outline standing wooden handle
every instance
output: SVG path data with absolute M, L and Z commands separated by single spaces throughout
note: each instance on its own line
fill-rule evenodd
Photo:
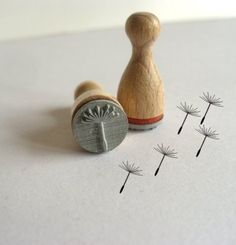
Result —
M 151 13 L 141 12 L 130 15 L 126 23 L 126 32 L 133 46 L 131 59 L 127 67 L 122 76 L 119 87 L 117 97 L 124 109 L 128 117 L 130 128 L 141 129 L 147 129 L 155 127 L 157 122 L 163 118 L 164 97 L 162 81 L 161 80 L 153 60 L 152 53 L 152 46 L 158 35 L 160 30 L 159 19 Z

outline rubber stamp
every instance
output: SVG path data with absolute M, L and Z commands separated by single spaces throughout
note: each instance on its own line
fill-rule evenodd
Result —
M 128 117 L 129 125 L 130 129 L 142 129 L 140 130 L 150 129 L 156 127 L 158 121 L 162 120 L 164 112 L 163 110 L 164 104 L 163 85 L 152 57 L 152 47 L 154 42 L 158 36 L 160 31 L 160 26 L 158 18 L 153 14 L 145 12 L 133 13 L 127 20 L 126 25 L 126 32 L 132 44 L 132 55 L 128 65 L 122 76 L 119 87 L 117 97 Z
M 92 81 L 85 81 L 78 86 L 75 91 L 74 95 L 75 101 L 72 110 L 72 129 L 74 137 L 77 143 L 79 143 L 81 147 L 90 152 L 99 153 L 109 151 L 115 148 L 122 142 L 126 135 L 128 130 L 128 122 L 127 117 L 121 105 L 115 98 L 108 94 L 104 92 L 99 84 Z

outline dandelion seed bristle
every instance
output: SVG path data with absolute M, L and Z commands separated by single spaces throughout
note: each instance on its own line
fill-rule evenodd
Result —
M 170 146 L 166 147 L 162 144 L 161 145 L 157 144 L 157 147 L 154 147 L 154 151 L 155 150 L 164 155 L 171 158 L 177 158 L 177 152 L 175 152 L 175 150 L 170 148 Z
M 200 124 L 199 129 L 196 129 L 196 131 L 203 135 L 212 139 L 217 139 L 215 140 L 220 139 L 216 136 L 220 135 L 215 131 L 217 130 L 212 130 L 211 127 L 205 127 L 205 125 L 201 126 Z
M 210 104 L 218 107 L 223 107 L 222 102 L 223 104 L 223 100 L 219 99 L 221 98 L 216 98 L 215 94 L 211 95 L 210 96 L 209 92 L 205 93 L 204 91 L 202 96 L 200 96 L 201 99 Z
M 186 113 L 192 116 L 200 117 L 199 112 L 200 114 L 200 112 L 197 107 L 195 108 L 194 109 L 193 105 L 188 105 L 185 101 L 183 104 L 182 101 L 178 107 L 177 105 L 177 108 Z
M 118 166 L 120 167 L 124 170 L 130 173 L 135 175 L 142 176 L 141 171 L 142 173 L 142 170 L 135 166 L 134 163 L 132 165 L 128 163 L 130 162 L 126 161 L 126 163 L 124 162 L 121 163 L 123 164 Z
M 92 108 L 89 108 L 83 112 L 83 116 L 81 120 L 82 123 L 103 122 L 104 122 L 114 119 L 112 118 L 116 118 L 119 116 L 119 112 L 117 112 L 115 107 L 113 106 L 108 105 L 108 104 L 102 107 L 101 107 L 98 105 Z

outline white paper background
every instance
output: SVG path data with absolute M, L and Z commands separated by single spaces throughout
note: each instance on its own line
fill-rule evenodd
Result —
M 163 244 L 190 244 L 194 245 L 209 244 L 236 244 L 236 204 L 235 119 L 235 102 L 236 20 L 163 25 L 161 35 L 154 48 L 154 56 L 165 86 L 166 98 L 165 118 L 156 130 L 144 132 L 129 132 L 123 143 L 116 149 L 106 154 L 96 155 L 84 152 L 74 143 L 70 128 L 70 107 L 73 102 L 73 90 L 80 81 L 91 79 L 101 82 L 108 92 L 115 94 L 122 73 L 129 59 L 131 50 L 129 41 L 122 29 L 91 32 L 72 35 L 4 43 L 0 44 L 0 100 L 1 104 L 0 127 L 0 244 L 41 244 Z M 176 108 L 180 101 L 186 101 L 199 107 L 203 114 L 207 104 L 198 97 L 204 91 L 213 92 L 224 100 L 224 108 L 211 108 L 205 122 L 219 132 L 220 141 L 207 140 L 198 159 L 195 155 L 203 139 L 201 135 L 194 130 L 200 122 L 200 118 L 188 117 L 181 135 L 176 134 L 185 114 Z M 154 172 L 162 156 L 152 149 L 158 142 L 173 146 L 179 152 L 177 160 L 166 158 L 158 175 L 154 178 Z M 117 166 L 126 159 L 137 164 L 143 171 L 144 177 L 130 176 L 123 193 L 118 194 L 127 173 Z
M 155 12 L 162 21 L 168 21 L 205 20 L 223 18 L 229 18 L 236 17 L 236 4 L 235 0 L 226 0 L 222 1 L 208 0 L 149 0 L 145 1 L 135 0 L 98 0 L 100 1 L 92 0 L 39 0 L 41 1 L 33 0 L 0 0 L 0 40 L 8 40 L 31 37 L 36 37 L 44 35 L 51 35 L 61 33 L 72 33 L 80 31 L 85 31 L 104 28 L 112 28 L 124 25 L 126 18 L 134 12 L 141 11 Z

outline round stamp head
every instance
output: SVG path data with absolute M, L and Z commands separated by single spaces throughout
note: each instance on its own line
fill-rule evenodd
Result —
M 77 111 L 73 117 L 72 122 L 72 129 L 75 140 L 79 143 L 81 147 L 90 152 L 99 153 L 109 151 L 115 148 L 122 142 L 126 135 L 128 130 L 128 121 L 127 117 L 122 108 L 112 101 L 108 100 L 94 100 L 85 104 Z

